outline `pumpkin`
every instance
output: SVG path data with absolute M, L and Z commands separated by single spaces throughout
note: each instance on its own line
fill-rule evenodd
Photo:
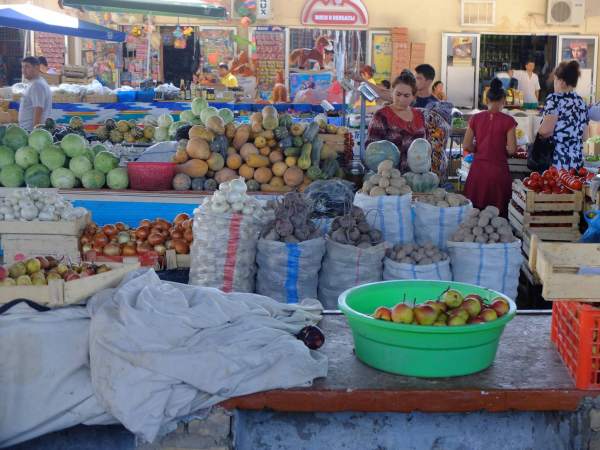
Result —
M 400 153 L 397 146 L 393 143 L 385 140 L 370 143 L 367 147 L 365 153 L 365 163 L 368 169 L 376 173 L 379 164 L 385 160 L 389 160 L 393 162 L 393 167 L 398 167 L 400 160 Z
M 297 147 L 301 148 L 304 143 L 304 141 L 302 137 L 300 136 L 296 136 L 292 138 L 292 147 Z
M 251 115 L 249 119 L 249 120 L 251 124 L 260 124 L 262 128 L 262 123 L 263 117 L 261 112 L 256 112 L 252 114 Z
M 207 129 L 212 132 L 216 134 L 221 135 L 225 133 L 225 124 L 223 119 L 217 115 L 209 117 L 205 123 Z
M 191 159 L 183 164 L 179 164 L 176 168 L 178 173 L 183 173 L 187 175 L 192 178 L 201 177 L 207 174 L 208 169 L 208 165 L 205 161 L 198 159 Z
M 243 145 L 247 143 L 250 135 L 250 127 L 247 125 L 242 125 L 236 129 L 234 138 L 232 143 L 235 148 L 239 150 Z
M 273 175 L 273 174 L 269 168 L 265 167 L 261 167 L 261 168 L 256 169 L 254 173 L 254 179 L 261 184 L 263 184 L 267 183 L 272 179 Z
M 279 125 L 279 119 L 277 110 L 273 106 L 265 106 L 262 110 L 262 125 L 265 130 L 275 130 Z
M 440 182 L 439 178 L 436 173 L 431 172 L 421 173 L 408 172 L 404 176 L 408 184 L 414 192 L 418 192 L 425 193 L 432 191 L 438 187 Z
M 337 158 L 337 153 L 335 149 L 331 146 L 325 143 L 321 149 L 320 158 L 322 161 L 325 160 L 333 159 Z
M 267 141 L 267 146 L 270 148 L 274 148 L 278 146 L 278 142 L 274 139 L 271 139 Z
M 186 151 L 190 158 L 193 158 L 207 160 L 210 156 L 211 153 L 209 145 L 204 139 L 198 138 L 194 138 L 189 140 L 186 147 Z
M 211 142 L 214 138 L 214 133 L 210 131 L 199 125 L 194 125 L 189 131 L 189 137 L 190 139 L 197 138 L 203 139 L 207 141 L 207 142 Z
M 293 139 L 289 136 L 283 139 L 279 142 L 279 146 L 284 149 L 289 148 L 294 146 L 293 143 Z M 303 146 L 303 142 L 301 138 L 300 139 L 300 143 L 299 147 Z
M 258 135 L 264 131 L 262 124 L 258 123 L 253 123 L 251 126 L 251 130 L 253 134 L 254 132 L 254 137 Z M 252 135 L 251 136 L 252 138 Z
M 274 135 L 276 139 L 281 141 L 289 136 L 289 133 L 287 128 L 283 126 L 280 126 L 274 130 Z
M 431 146 L 427 140 L 419 138 L 412 142 L 407 152 L 407 161 L 411 172 L 420 174 L 428 172 L 431 170 L 431 161 L 432 150 Z
M 302 135 L 305 142 L 312 142 L 316 137 L 320 129 L 319 125 L 317 122 L 313 121 L 307 126 Z
M 325 178 L 321 170 L 318 166 L 311 166 L 306 172 L 306 176 L 312 180 L 316 180 L 318 179 Z
M 215 171 L 215 172 L 220 170 L 224 167 L 225 163 L 223 156 L 219 153 L 212 153 L 210 157 L 207 161 L 208 166 L 210 170 Z
M 237 170 L 240 168 L 243 162 L 241 156 L 238 154 L 230 154 L 227 159 L 226 164 L 230 169 Z
M 292 167 L 297 165 L 297 157 L 293 156 L 289 156 L 285 158 L 285 162 L 288 167 Z
M 229 142 L 226 136 L 222 135 L 217 135 L 210 145 L 211 152 L 215 152 L 220 154 L 224 157 L 227 153 L 227 150 L 229 146 Z
M 269 159 L 271 163 L 275 163 L 281 161 L 283 161 L 284 157 L 281 151 L 277 150 L 275 150 L 269 153 Z
M 245 161 L 247 161 L 248 157 L 253 154 L 257 155 L 259 152 L 257 148 L 252 144 L 250 143 L 245 143 L 240 149 L 240 154 Z
M 291 115 L 286 113 L 287 114 L 281 114 L 279 117 L 279 126 L 288 129 L 293 125 L 293 120 Z
M 238 174 L 233 170 L 228 168 L 224 168 L 219 171 L 215 173 L 214 179 L 216 180 L 219 185 L 225 182 L 231 181 L 232 180 L 238 178 Z
M 265 192 L 274 193 L 284 193 L 291 192 L 293 188 L 292 187 L 283 185 L 284 186 L 274 186 L 270 184 L 264 184 L 262 185 L 261 186 L 261 191 Z
M 269 156 L 271 152 L 271 148 L 267 146 L 259 149 L 259 154 L 263 156 Z
M 275 136 L 274 131 L 270 130 L 266 130 L 262 132 L 261 131 L 260 136 L 265 138 L 267 140 L 273 139 Z
M 287 169 L 283 175 L 283 179 L 286 185 L 293 187 L 299 186 L 303 182 L 304 178 L 304 173 L 300 168 L 296 166 L 292 166 Z
M 270 182 L 269 184 L 274 187 L 277 188 L 281 188 L 285 186 L 285 183 L 283 178 L 281 177 L 273 177 Z
M 267 167 L 271 164 L 270 163 L 269 159 L 265 156 L 261 155 L 258 155 L 250 154 L 247 160 L 247 165 L 253 168 Z
M 191 178 L 187 175 L 183 173 L 180 173 L 176 174 L 172 181 L 172 185 L 174 190 L 181 191 L 185 191 L 190 189 L 192 182 Z
M 229 146 L 227 150 L 227 156 L 234 154 L 238 154 L 237 149 L 234 147 Z
M 298 160 L 298 167 L 303 170 L 307 170 L 311 165 L 311 160 L 312 144 L 308 143 L 306 143 L 302 148 L 300 156 Z
M 267 146 L 267 140 L 265 137 L 261 136 L 257 136 L 254 141 L 254 145 L 259 149 L 264 147 Z
M 225 134 L 228 139 L 232 139 L 235 137 L 236 131 L 236 125 L 233 123 L 228 123 L 226 126 L 225 130 Z
M 289 147 L 291 148 L 287 148 L 284 150 L 284 154 L 286 157 L 289 156 L 299 157 L 301 152 L 301 148 L 299 147 Z
M 189 158 L 187 152 L 183 149 L 178 149 L 173 157 L 172 161 L 178 164 L 186 162 Z
M 246 182 L 247 190 L 249 192 L 255 192 L 259 191 L 261 186 L 260 185 L 256 180 L 252 179 Z
M 335 159 L 330 159 L 322 162 L 320 167 L 324 177 L 327 178 L 332 178 L 336 176 L 338 169 L 339 171 L 340 166 L 337 160 Z
M 254 169 L 247 165 L 248 164 L 245 164 L 241 165 L 238 171 L 240 176 L 241 176 L 247 180 L 249 180 L 253 178 L 254 174 Z
M 290 129 L 290 133 L 295 137 L 301 137 L 304 131 L 304 125 L 300 123 L 295 123 L 291 125 Z
M 275 163 L 274 163 L 272 167 L 272 171 L 275 176 L 279 176 L 282 177 L 287 169 L 288 169 L 288 167 L 285 163 L 285 162 L 280 161 Z

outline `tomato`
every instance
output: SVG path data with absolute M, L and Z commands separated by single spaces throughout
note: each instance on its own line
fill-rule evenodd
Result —
M 533 180 L 539 179 L 541 178 L 541 174 L 540 176 L 539 172 L 533 172 L 530 174 L 530 178 Z
M 584 167 L 583 167 L 579 169 L 578 174 L 581 177 L 583 177 L 587 176 L 588 172 Z
M 552 189 L 552 193 L 555 194 L 560 194 L 561 192 L 561 188 L 557 186 L 554 186 Z
M 569 170 L 569 174 L 573 176 L 575 176 L 577 174 L 577 170 L 573 168 Z
M 556 180 L 552 179 L 550 180 L 548 180 L 548 186 L 553 187 L 555 187 L 557 184 Z
M 552 189 L 550 188 L 546 188 L 541 191 L 542 194 L 547 195 L 552 194 Z
M 550 172 L 555 175 L 558 175 L 558 170 L 555 166 L 551 166 L 553 167 L 550 167 L 549 172 Z
M 542 178 L 547 179 L 552 176 L 551 172 L 548 171 L 550 170 L 545 170 L 542 174 Z
M 570 185 L 571 189 L 578 191 L 581 191 L 583 187 L 583 183 L 579 180 L 574 180 L 571 186 Z
M 588 181 L 592 180 L 595 176 L 595 174 L 590 172 L 589 172 L 586 177 L 587 182 Z

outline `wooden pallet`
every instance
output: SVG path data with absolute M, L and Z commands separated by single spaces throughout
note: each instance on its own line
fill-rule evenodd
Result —
M 5 264 L 10 264 L 17 260 L 20 254 L 26 258 L 38 256 L 53 256 L 60 259 L 64 257 L 74 263 L 79 262 L 81 258 L 79 250 L 79 238 L 76 236 L 52 235 L 14 234 L 7 234 L 2 236 L 1 243 L 3 254 L 3 260 Z
M 582 192 L 574 192 L 571 194 L 540 194 L 524 186 L 521 180 L 515 180 L 512 185 L 512 199 L 523 211 L 531 213 L 539 212 L 560 211 L 567 211 L 578 212 L 582 211 L 583 203 L 583 196 Z
M 91 221 L 91 216 L 87 214 L 84 216 L 80 217 L 73 221 L 41 221 L 37 220 L 33 221 L 0 221 L 0 235 L 11 234 L 17 234 L 21 235 L 25 234 L 40 235 L 56 235 L 79 236 L 85 227 Z
M 526 237 L 535 234 L 543 241 L 558 241 L 569 242 L 576 241 L 580 236 L 579 230 L 580 214 L 576 212 L 564 212 L 564 214 L 536 213 L 522 212 L 516 203 L 511 202 L 509 205 L 509 221 L 516 235 L 523 240 L 525 245 Z

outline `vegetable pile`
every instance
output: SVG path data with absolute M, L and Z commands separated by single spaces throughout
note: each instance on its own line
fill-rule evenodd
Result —
M 133 120 L 128 121 L 122 120 L 116 121 L 112 119 L 107 119 L 104 124 L 97 128 L 95 133 L 98 140 L 103 142 L 108 141 L 114 144 L 123 142 L 129 144 L 140 143 L 147 144 L 153 142 L 155 135 L 155 130 L 157 126 L 157 120 L 152 116 L 148 116 L 144 119 L 143 124 L 138 124 Z
M 442 251 L 432 243 L 427 243 L 423 246 L 419 246 L 414 244 L 398 244 L 393 247 L 386 250 L 386 256 L 393 261 L 400 263 L 415 265 L 428 265 L 440 262 L 449 259 L 448 254 Z
M 212 213 L 218 214 L 237 213 L 247 215 L 252 215 L 256 220 L 260 221 L 264 219 L 264 209 L 255 198 L 247 195 L 247 187 L 242 178 L 238 178 L 220 184 L 219 188 L 211 197 L 207 198 L 203 201 L 202 206 Z
M 499 209 L 493 206 L 488 206 L 482 212 L 478 209 L 474 209 L 470 211 L 465 221 L 460 225 L 458 230 L 452 237 L 452 242 L 473 242 L 483 244 L 506 243 L 511 243 L 516 241 L 509 223 L 505 218 L 499 217 Z
M 441 188 L 436 188 L 432 193 L 432 197 L 418 197 L 417 200 L 422 203 L 426 203 L 434 206 L 443 208 L 464 206 L 469 204 L 469 200 L 461 194 L 450 193 L 445 190 Z
M 368 248 L 382 243 L 382 232 L 371 227 L 368 223 L 363 210 L 359 207 L 353 206 L 351 212 L 339 217 L 337 217 L 333 220 L 329 237 L 334 241 L 341 244 L 354 246 L 360 248 Z
M 366 179 L 363 185 L 361 192 L 368 195 L 373 196 L 398 195 L 403 195 L 411 193 L 412 191 L 406 180 L 401 174 L 399 170 L 394 168 L 392 160 L 383 160 L 377 167 L 377 173 Z
M 288 243 L 299 243 L 320 237 L 321 233 L 310 218 L 312 211 L 310 206 L 306 201 L 303 195 L 299 193 L 293 192 L 285 195 L 282 200 L 270 202 L 269 206 L 274 209 L 275 218 L 268 223 L 264 228 L 261 234 L 263 239 Z
M 559 171 L 556 167 L 552 167 L 541 174 L 538 172 L 532 172 L 529 177 L 523 179 L 523 185 L 537 193 L 546 194 L 569 194 L 573 191 L 581 191 L 586 182 L 592 179 L 595 175 L 589 172 L 584 168 L 567 170 L 563 168 Z
M 408 184 L 414 192 L 426 193 L 430 192 L 439 186 L 440 182 L 438 175 L 431 171 L 432 163 L 432 148 L 430 143 L 424 139 L 416 139 L 410 146 L 407 153 L 407 158 L 410 171 L 404 174 L 404 176 Z
M 32 221 L 36 220 L 45 221 L 73 221 L 88 214 L 86 208 L 74 208 L 71 203 L 60 196 L 56 194 L 45 193 L 35 189 L 25 189 L 23 190 L 16 190 L 3 199 L 0 205 L 0 220 L 11 221 Z

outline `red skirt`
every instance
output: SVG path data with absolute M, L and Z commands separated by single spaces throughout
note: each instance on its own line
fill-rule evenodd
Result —
M 507 163 L 497 163 L 485 161 L 474 161 L 469 171 L 464 191 L 464 195 L 472 202 L 474 207 L 482 210 L 488 206 L 496 206 L 500 211 L 501 217 L 508 217 L 508 207 L 512 193 L 512 181 Z

